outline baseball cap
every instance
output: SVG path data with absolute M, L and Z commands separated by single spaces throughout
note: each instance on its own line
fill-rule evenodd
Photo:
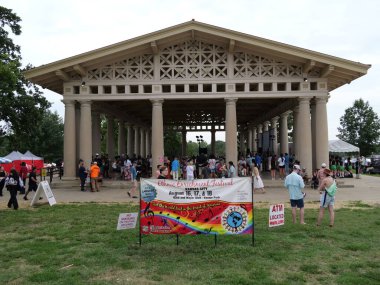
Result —
M 293 169 L 297 170 L 301 170 L 300 166 L 299 165 L 295 165 L 294 164 Z
M 325 168 L 327 166 L 326 163 L 322 163 L 321 166 L 323 168 Z

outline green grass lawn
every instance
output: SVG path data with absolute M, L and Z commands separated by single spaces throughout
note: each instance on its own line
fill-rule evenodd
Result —
M 255 209 L 255 247 L 252 246 L 251 236 L 218 236 L 218 244 L 214 247 L 214 236 L 180 236 L 178 247 L 175 236 L 144 236 L 141 248 L 138 243 L 138 230 L 115 231 L 119 212 L 137 212 L 137 207 L 129 204 L 116 204 L 106 205 L 91 203 L 81 204 L 57 205 L 52 207 L 45 205 L 33 209 L 7 210 L 0 210 L 0 284 L 226 284 L 380 284 L 380 208 L 358 203 L 352 203 L 353 208 L 344 208 L 336 211 L 336 226 L 329 229 L 327 215 L 322 226 L 317 228 L 315 224 L 317 213 L 317 209 L 305 209 L 307 225 L 291 224 L 291 210 L 286 209 L 286 226 L 267 229 L 268 209 Z

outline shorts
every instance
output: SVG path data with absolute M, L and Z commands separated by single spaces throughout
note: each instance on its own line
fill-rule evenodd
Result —
M 285 168 L 285 165 L 281 166 L 278 167 L 280 168 Z
M 320 196 L 320 207 L 322 208 L 326 208 L 330 206 L 334 206 L 335 198 L 335 196 L 330 196 L 325 190 Z
M 28 191 L 32 191 L 36 192 L 37 188 L 37 184 L 33 185 L 29 185 L 28 190 Z
M 297 207 L 298 208 L 304 208 L 304 201 L 305 200 L 301 199 L 296 200 L 290 199 L 291 207 L 293 208 Z

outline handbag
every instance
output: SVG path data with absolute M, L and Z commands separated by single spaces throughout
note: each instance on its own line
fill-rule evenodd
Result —
M 328 195 L 332 197 L 336 195 L 335 194 L 337 190 L 337 186 L 335 180 L 332 185 L 330 187 L 326 188 L 326 191 Z

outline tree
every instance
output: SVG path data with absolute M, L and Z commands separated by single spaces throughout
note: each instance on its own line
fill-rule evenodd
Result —
M 181 154 L 181 134 L 177 132 L 171 130 L 164 132 L 164 145 L 165 155 L 171 158 L 175 157 L 175 156 L 179 157 Z
M 18 23 L 22 20 L 9 9 L 0 6 L 0 123 L 0 135 L 9 135 L 12 144 L 17 144 L 19 140 L 29 141 L 32 140 L 33 136 L 45 112 L 51 105 L 42 95 L 42 93 L 37 86 L 26 80 L 22 72 L 20 47 L 14 44 L 9 35 L 9 30 L 16 36 L 21 34 L 21 27 Z M 25 69 L 31 69 L 30 64 Z
M 15 134 L 11 133 L 0 137 L 0 143 L 1 147 L 0 156 L 3 156 L 14 150 L 17 150 L 23 153 L 30 149 L 35 155 L 44 157 L 45 161 L 55 161 L 58 159 L 62 159 L 63 155 L 63 132 L 64 128 L 62 118 L 56 113 L 58 112 L 53 113 L 49 110 L 46 110 L 41 120 L 34 129 L 32 134 L 29 137 L 29 139 L 19 139 L 15 138 Z
M 64 126 L 62 119 L 57 112 L 52 113 L 49 109 L 44 114 L 41 121 L 38 125 L 33 136 L 33 140 L 28 145 L 27 149 L 33 149 L 33 151 L 36 155 L 44 157 L 45 161 L 55 161 L 63 158 L 63 148 Z
M 376 151 L 377 147 L 378 148 L 380 136 L 380 121 L 377 114 L 373 111 L 372 107 L 370 107 L 368 102 L 365 102 L 361 99 L 359 99 L 354 102 L 353 106 L 345 110 L 345 114 L 340 118 L 341 127 L 338 127 L 339 134 L 336 136 L 340 139 L 347 142 L 359 147 L 362 155 L 368 155 Z

